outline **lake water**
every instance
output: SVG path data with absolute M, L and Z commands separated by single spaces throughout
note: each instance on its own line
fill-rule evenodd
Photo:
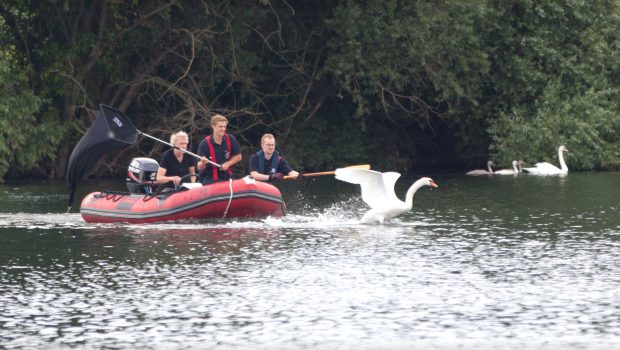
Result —
M 360 225 L 355 222 L 366 211 L 356 186 L 327 177 L 280 184 L 290 212 L 284 218 L 226 221 L 217 220 L 143 225 L 86 224 L 75 208 L 66 215 L 64 184 L 33 183 L 0 185 L 0 348 L 88 348 L 203 349 L 207 348 L 304 349 L 604 349 L 620 347 L 620 173 L 572 173 L 564 177 L 509 176 L 467 177 L 460 175 L 433 175 L 439 189 L 422 188 L 414 197 L 414 210 L 385 225 Z M 94 189 L 123 189 L 122 181 L 89 181 L 80 188 L 78 200 Z M 419 176 L 410 175 L 396 183 L 401 199 L 408 185 Z

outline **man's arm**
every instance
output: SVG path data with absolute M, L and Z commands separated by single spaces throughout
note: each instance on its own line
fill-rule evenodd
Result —
M 296 179 L 299 175 L 298 171 L 293 170 L 290 165 L 286 159 L 282 158 L 280 162 L 280 164 L 277 171 L 285 175 L 290 176 Z
M 269 176 L 263 174 L 258 171 L 258 159 L 256 154 L 252 154 L 250 157 L 249 162 L 249 166 L 250 174 L 255 180 L 262 181 L 267 181 L 269 180 Z
M 195 169 L 195 167 L 193 166 L 191 166 L 187 169 L 189 170 L 189 174 L 196 174 Z M 191 176 L 190 178 L 190 182 L 196 182 L 197 177 L 195 176 Z
M 199 171 L 203 171 L 209 163 L 208 160 L 208 158 L 203 156 L 201 160 L 197 162 L 197 167 Z
M 262 181 L 269 181 L 269 175 L 267 175 L 260 173 L 257 171 L 251 171 L 250 174 L 255 180 Z
M 173 182 L 177 186 L 180 182 L 180 177 L 178 176 L 166 176 L 167 169 L 161 167 L 160 166 L 156 175 L 156 182 L 159 184 L 164 184 L 168 182 Z
M 209 152 L 208 151 L 208 145 L 204 142 L 206 141 L 202 140 L 199 145 L 198 149 L 197 154 L 203 158 L 201 160 L 197 162 L 197 168 L 199 172 L 201 172 L 206 168 L 207 164 L 209 164 L 208 160 L 206 156 Z
M 230 170 L 228 169 L 230 168 L 242 160 L 242 156 L 239 152 L 239 154 L 233 156 L 227 161 L 222 164 L 221 165 L 221 170 L 226 171 Z M 200 169 L 200 164 L 199 167 Z

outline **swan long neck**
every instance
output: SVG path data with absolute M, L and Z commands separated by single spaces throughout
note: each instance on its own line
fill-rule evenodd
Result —
M 562 171 L 567 172 L 568 170 L 568 168 L 565 162 L 561 148 L 559 149 L 558 150 L 558 156 L 560 164 L 560 167 Z
M 427 180 L 423 179 L 419 179 L 411 185 L 406 194 L 405 201 L 406 204 L 408 208 L 412 208 L 412 202 L 414 194 L 416 193 L 418 189 L 419 189 L 425 185 Z

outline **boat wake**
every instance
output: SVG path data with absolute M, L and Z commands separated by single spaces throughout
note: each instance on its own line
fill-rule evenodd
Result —
M 76 213 L 63 214 L 59 213 L 21 213 L 0 213 L 0 228 L 13 228 L 36 229 L 51 229 L 74 228 L 83 228 L 88 229 L 90 225 L 84 222 L 80 214 Z
M 354 199 L 349 199 L 332 205 L 326 208 L 304 208 L 302 213 L 289 213 L 283 217 L 270 217 L 258 219 L 209 219 L 141 224 L 114 223 L 112 224 L 88 223 L 84 221 L 79 213 L 0 213 L 0 228 L 10 229 L 15 228 L 33 230 L 62 230 L 66 229 L 81 230 L 97 230 L 113 228 L 126 230 L 130 232 L 143 232 L 147 231 L 160 232 L 180 232 L 187 233 L 203 231 L 212 229 L 219 230 L 253 230 L 309 229 L 318 230 L 348 228 L 362 228 L 370 226 L 359 223 L 359 219 L 366 210 L 362 203 Z M 416 222 L 412 223 L 396 221 L 387 225 L 404 227 L 414 225 L 424 225 L 424 223 Z

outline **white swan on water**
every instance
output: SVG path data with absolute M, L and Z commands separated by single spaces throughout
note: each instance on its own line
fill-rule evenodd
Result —
M 492 166 L 494 166 L 494 162 L 491 160 L 490 159 L 487 163 L 487 170 L 479 169 L 473 170 L 466 172 L 466 175 L 490 175 L 494 173 L 492 169 Z
M 512 163 L 513 168 L 511 169 L 504 169 L 495 171 L 493 174 L 502 175 L 513 175 L 518 174 L 522 172 L 521 166 L 523 162 L 524 161 L 518 160 L 520 161 L 514 160 Z
M 396 195 L 394 191 L 395 183 L 401 174 L 394 172 L 387 172 L 383 173 L 371 170 L 351 168 L 341 168 L 335 170 L 335 175 L 336 179 L 347 182 L 361 185 L 362 198 L 371 209 L 363 216 L 360 222 L 365 223 L 383 222 L 411 210 L 413 197 L 417 190 L 423 186 L 438 187 L 432 179 L 425 177 L 419 179 L 413 183 L 406 193 L 405 202 L 401 201 Z
M 564 145 L 558 147 L 558 156 L 560 164 L 560 168 L 554 165 L 547 162 L 536 163 L 534 167 L 528 168 L 522 168 L 531 174 L 539 175 L 543 175 L 568 174 L 568 168 L 564 160 L 563 153 L 569 151 Z

